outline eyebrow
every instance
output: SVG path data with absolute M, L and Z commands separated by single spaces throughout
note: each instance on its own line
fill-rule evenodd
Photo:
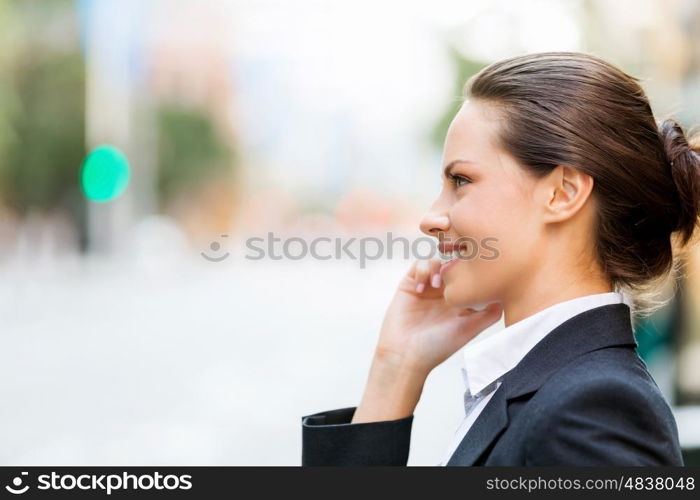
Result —
M 453 168 L 458 164 L 463 163 L 476 164 L 476 162 L 469 160 L 461 159 L 458 159 L 451 161 L 448 165 L 444 167 L 443 174 L 444 177 L 449 177 Z

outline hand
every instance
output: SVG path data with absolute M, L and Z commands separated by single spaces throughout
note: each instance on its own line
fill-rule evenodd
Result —
M 455 308 L 446 303 L 444 296 L 444 284 L 440 278 L 439 271 L 442 261 L 438 258 L 427 259 L 415 260 L 401 280 L 385 315 L 376 349 L 375 356 L 387 363 L 427 375 L 435 367 L 443 362 L 482 331 L 500 319 L 502 312 L 502 305 L 497 302 L 490 304 L 483 312 L 468 308 Z
M 370 422 L 399 419 L 412 415 L 421 396 L 425 380 L 432 369 L 444 361 L 482 331 L 499 319 L 502 312 L 502 304 L 495 302 L 480 312 L 470 308 L 462 309 L 450 306 L 444 299 L 444 284 L 436 279 L 442 262 L 437 257 L 429 260 L 414 261 L 406 274 L 401 280 L 385 315 L 367 383 L 362 399 L 355 412 L 352 423 Z

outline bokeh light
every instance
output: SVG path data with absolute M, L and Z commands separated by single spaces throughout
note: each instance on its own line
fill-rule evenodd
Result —
M 120 150 L 112 146 L 104 145 L 96 148 L 88 155 L 83 165 L 81 173 L 81 183 L 84 194 L 88 199 L 98 202 L 109 202 L 121 195 L 125 190 L 129 182 L 130 172 L 127 158 Z

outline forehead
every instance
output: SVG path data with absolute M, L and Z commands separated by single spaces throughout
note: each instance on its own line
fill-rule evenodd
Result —
M 472 100 L 465 100 L 450 124 L 446 136 L 443 155 L 445 165 L 456 158 L 466 158 L 479 163 L 487 163 L 495 159 L 497 154 L 497 144 L 498 116 L 494 109 L 489 105 Z

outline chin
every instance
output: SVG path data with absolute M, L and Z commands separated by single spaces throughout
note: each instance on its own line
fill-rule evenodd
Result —
M 471 308 L 480 311 L 486 308 L 490 304 L 497 301 L 497 299 L 492 299 L 488 300 L 483 298 L 463 293 L 455 292 L 455 290 L 450 291 L 450 285 L 446 285 L 444 293 L 445 302 L 452 307 L 461 308 Z
M 485 302 L 475 297 L 471 297 L 464 294 L 454 293 L 450 293 L 450 287 L 446 285 L 444 296 L 446 303 L 452 307 L 461 308 L 473 308 L 477 310 L 482 310 L 491 302 Z

